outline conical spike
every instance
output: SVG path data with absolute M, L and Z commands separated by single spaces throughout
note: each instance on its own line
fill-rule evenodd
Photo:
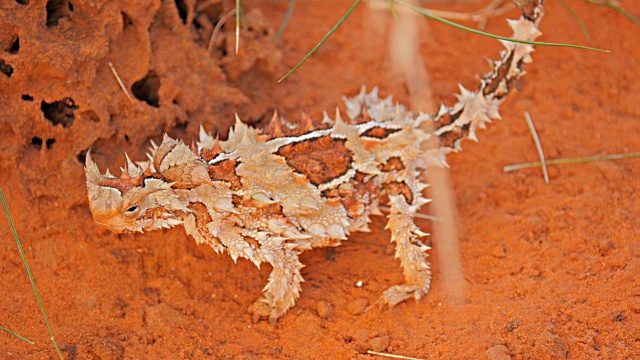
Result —
M 334 121 L 329 117 L 326 111 L 323 111 L 323 118 L 322 123 L 327 123 L 325 124 L 333 125 Z
M 222 150 L 219 141 L 219 137 L 217 134 L 214 141 L 214 147 L 212 148 L 212 152 L 216 154 L 218 154 L 222 152 Z
M 368 110 L 366 106 L 363 106 L 362 109 L 362 116 L 363 120 L 362 121 L 363 123 L 367 123 L 367 122 L 371 121 L 371 119 Z
M 91 157 L 90 150 L 88 150 L 86 154 L 85 164 L 85 168 L 86 178 L 87 182 L 96 185 L 101 185 L 106 178 L 106 174 L 102 175 L 97 165 L 93 161 Z M 108 169 L 107 172 L 108 174 Z
M 336 116 L 335 121 L 338 122 L 343 122 L 343 119 L 341 118 L 340 111 L 338 107 L 336 107 Z
M 284 133 L 282 129 L 281 122 L 281 121 L 276 108 L 274 112 L 270 125 L 272 124 L 273 128 L 272 135 L 273 138 L 279 138 L 284 136 Z
M 125 151 L 125 156 L 127 160 L 125 163 L 124 168 L 122 168 L 122 172 L 121 179 L 126 180 L 130 180 L 131 178 L 129 171 L 129 164 L 131 161 L 129 158 L 127 153 Z
M 316 129 L 311 118 L 309 115 L 303 112 L 301 112 L 302 122 L 304 126 L 303 131 L 306 133 L 310 132 Z
M 145 177 L 146 176 L 151 176 L 152 174 L 151 165 L 152 167 L 151 163 L 148 163 L 148 164 L 146 168 L 143 173 Z

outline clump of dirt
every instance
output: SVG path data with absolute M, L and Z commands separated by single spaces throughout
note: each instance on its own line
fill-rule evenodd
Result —
M 265 125 L 276 107 L 287 118 L 297 118 L 300 109 L 317 117 L 340 102 L 340 96 L 356 94 L 363 83 L 408 100 L 407 85 L 390 71 L 386 32 L 395 22 L 388 12 L 360 6 L 337 33 L 293 76 L 276 86 L 277 79 L 300 60 L 351 5 L 329 1 L 299 3 L 281 44 L 274 43 L 274 32 L 284 15 L 286 4 L 243 1 L 247 26 L 241 32 L 239 54 L 235 54 L 235 20 L 231 18 L 212 41 L 215 26 L 235 5 L 223 0 L 203 0 L 93 2 L 84 0 L 6 0 L 0 7 L 0 182 L 28 256 L 58 343 L 68 359 L 183 358 L 368 358 L 367 349 L 421 358 L 632 358 L 640 356 L 636 336 L 640 322 L 640 239 L 639 160 L 629 160 L 550 168 L 551 183 L 545 185 L 538 169 L 503 174 L 503 165 L 536 160 L 537 155 L 522 114 L 526 109 L 533 117 L 548 159 L 636 151 L 640 122 L 640 85 L 633 72 L 640 56 L 638 28 L 619 13 L 579 2 L 572 5 L 593 35 L 587 41 L 571 16 L 556 2 L 549 3 L 542 23 L 543 41 L 582 43 L 611 50 L 611 54 L 539 47 L 519 89 L 501 108 L 504 121 L 479 134 L 480 143 L 463 143 L 464 151 L 449 158 L 459 215 L 460 244 L 466 283 L 463 305 L 450 302 L 440 273 L 441 259 L 433 255 L 434 276 L 432 293 L 418 303 L 410 301 L 391 309 L 354 310 L 356 305 L 367 309 L 387 287 L 403 281 L 399 265 L 393 258 L 382 218 L 372 224 L 373 233 L 353 235 L 341 248 L 303 253 L 303 294 L 297 305 L 274 325 L 264 322 L 253 324 L 246 309 L 259 295 L 270 269 L 257 270 L 252 264 L 215 255 L 209 247 L 199 247 L 178 228 L 144 235 L 116 235 L 102 230 L 92 219 L 87 204 L 83 165 L 88 150 L 101 167 L 116 170 L 124 161 L 123 152 L 142 160 L 150 138 L 158 142 L 164 132 L 190 143 L 201 125 L 224 138 L 237 113 L 246 123 Z M 36 342 L 32 346 L 0 332 L 0 358 L 39 359 L 55 356 L 6 222 L 0 224 L 0 287 L 7 289 L 0 301 L 0 324 Z M 422 23 L 420 32 L 427 35 L 419 46 L 425 56 L 434 96 L 451 104 L 459 82 L 468 88 L 476 87 L 473 72 L 487 71 L 482 57 L 495 57 L 501 44 L 435 23 Z M 505 21 L 492 18 L 485 29 L 493 33 L 509 34 Z M 458 4 L 452 10 L 471 11 L 482 5 Z M 640 14 L 639 4 L 624 2 L 630 13 Z

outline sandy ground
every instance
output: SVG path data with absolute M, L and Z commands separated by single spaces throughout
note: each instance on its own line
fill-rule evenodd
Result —
M 640 28 L 616 12 L 577 1 L 567 1 L 581 17 L 593 37 L 587 40 L 572 17 L 555 1 L 548 1 L 541 41 L 577 43 L 609 49 L 610 54 L 559 48 L 538 48 L 517 93 L 502 104 L 502 120 L 479 133 L 480 143 L 463 143 L 464 152 L 449 157 L 464 277 L 463 302 L 451 302 L 443 276 L 444 260 L 433 251 L 433 289 L 426 298 L 379 311 L 376 306 L 363 313 L 386 288 L 403 280 L 382 218 L 373 223 L 373 233 L 353 235 L 342 247 L 303 253 L 303 294 L 295 307 L 275 324 L 253 323 L 246 309 L 258 296 L 271 269 L 217 255 L 207 246 L 198 246 L 180 228 L 141 235 L 114 235 L 95 224 L 88 209 L 82 164 L 88 148 L 101 167 L 117 172 L 125 153 L 141 160 L 150 139 L 160 140 L 163 132 L 190 141 L 200 125 L 225 135 L 236 111 L 245 122 L 264 126 L 275 107 L 288 119 L 298 118 L 300 109 L 319 117 L 322 110 L 342 106 L 341 95 L 355 95 L 364 83 L 407 103 L 410 98 L 405 81 L 391 70 L 387 36 L 394 23 L 388 12 L 371 12 L 362 4 L 335 35 L 295 74 L 278 86 L 275 81 L 305 55 L 351 5 L 348 1 L 300 1 L 280 45 L 272 39 L 285 11 L 286 2 L 245 2 L 250 29 L 242 33 L 239 57 L 234 55 L 232 21 L 222 30 L 210 57 L 206 51 L 215 22 L 232 7 L 233 3 L 152 0 L 146 5 L 126 0 L 99 5 L 83 0 L 6 0 L 0 6 L 0 180 L 58 342 L 66 359 L 321 359 L 374 359 L 367 349 L 421 358 L 496 359 L 640 359 L 640 186 L 640 159 L 550 167 L 550 183 L 545 185 L 539 168 L 504 174 L 504 165 L 537 160 L 537 154 L 522 113 L 531 113 L 548 159 L 640 151 Z M 0 359 L 46 359 L 56 357 L 5 218 L 0 221 L 0 324 L 36 342 L 33 346 L 0 332 Z M 475 74 L 488 71 L 484 57 L 496 58 L 500 43 L 420 19 L 420 52 L 425 58 L 434 100 L 452 104 L 458 83 L 475 89 Z M 489 20 L 486 31 L 509 35 L 505 20 L 500 18 Z M 109 61 L 132 94 L 130 102 L 114 78 Z M 480 8 L 479 2 L 445 7 L 463 12 Z M 639 2 L 622 0 L 629 12 L 640 15 Z M 429 221 L 420 221 L 421 228 L 432 231 Z M 439 247 L 436 233 L 431 245 Z

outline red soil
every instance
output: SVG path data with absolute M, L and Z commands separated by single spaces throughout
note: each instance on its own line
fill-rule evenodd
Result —
M 406 102 L 409 98 L 405 83 L 390 71 L 386 32 L 394 23 L 388 12 L 373 18 L 364 4 L 304 66 L 280 85 L 274 82 L 302 57 L 348 9 L 350 2 L 299 2 L 280 46 L 273 45 L 273 30 L 281 20 L 287 3 L 245 3 L 246 10 L 261 10 L 248 15 L 250 29 L 242 33 L 239 57 L 234 55 L 232 19 L 222 32 L 212 58 L 205 53 L 213 25 L 233 4 L 205 6 L 193 26 L 194 1 L 153 1 L 147 6 L 126 0 L 98 5 L 86 0 L 51 0 L 48 14 L 45 0 L 4 0 L 0 11 L 0 180 L 58 342 L 66 359 L 218 358 L 257 359 L 374 358 L 367 349 L 423 358 L 556 359 L 560 358 L 621 359 L 640 358 L 640 186 L 640 159 L 550 167 L 551 182 L 545 185 L 539 168 L 504 174 L 503 165 L 537 160 L 536 151 L 522 113 L 528 111 L 534 120 L 548 159 L 637 151 L 640 128 L 640 28 L 615 11 L 575 1 L 570 3 L 593 35 L 587 40 L 572 17 L 555 1 L 548 2 L 541 41 L 580 43 L 612 50 L 610 54 L 552 47 L 538 48 L 518 92 L 502 104 L 503 119 L 479 134 L 480 143 L 463 143 L 464 152 L 448 157 L 459 219 L 459 237 L 465 284 L 463 304 L 448 300 L 442 259 L 433 251 L 433 291 L 420 302 L 409 301 L 391 309 L 360 311 L 377 300 L 384 289 L 402 281 L 401 269 L 393 256 L 383 219 L 375 220 L 372 234 L 355 234 L 340 247 L 303 253 L 303 294 L 295 307 L 275 324 L 253 323 L 246 309 L 258 296 L 271 269 L 216 255 L 207 246 L 197 246 L 180 228 L 141 235 L 114 235 L 95 224 L 88 209 L 82 161 L 88 148 L 101 168 L 117 169 L 124 161 L 123 151 L 140 160 L 150 139 L 159 140 L 163 132 L 190 141 L 200 125 L 226 133 L 236 111 L 248 123 L 265 123 L 275 107 L 288 118 L 296 118 L 301 108 L 315 116 L 341 103 L 341 94 L 355 94 L 363 83 Z M 6 221 L 0 220 L 0 324 L 36 342 L 31 346 L 0 331 L 0 359 L 47 359 L 55 355 Z M 497 57 L 499 42 L 421 20 L 421 52 L 425 56 L 434 99 L 452 104 L 458 81 L 470 89 L 477 85 L 473 74 L 488 70 L 483 57 Z M 129 103 L 108 66 L 109 60 L 136 97 Z M 510 34 L 504 20 L 492 18 L 485 29 L 491 33 Z M 621 1 L 632 13 L 640 14 L 639 2 Z M 471 11 L 479 4 L 461 4 L 447 9 Z M 176 4 L 188 9 L 184 25 Z M 429 231 L 432 224 L 422 220 L 420 226 Z M 438 248 L 437 233 L 431 243 Z

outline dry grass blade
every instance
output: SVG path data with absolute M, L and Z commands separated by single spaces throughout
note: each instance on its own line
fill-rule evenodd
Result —
M 29 266 L 27 262 L 25 254 L 20 240 L 17 233 L 2 191 L 0 188 L 0 201 L 1 201 L 8 221 L 13 235 L 15 240 L 26 271 L 39 306 L 46 326 L 50 336 L 50 338 L 60 360 L 64 360 L 62 354 L 58 347 L 56 342 L 40 297 L 32 274 Z
M 279 83 L 285 79 L 295 71 L 312 55 L 317 51 L 320 47 L 342 24 L 349 16 L 357 6 L 361 0 L 356 0 L 354 3 L 345 14 L 336 24 L 320 41 L 298 64 L 281 78 L 278 82 Z
M 411 5 L 405 2 L 398 0 L 393 1 L 431 19 L 454 27 L 468 32 L 487 37 L 511 42 L 542 46 L 575 48 L 579 49 L 595 51 L 608 53 L 611 51 L 602 49 L 585 46 L 571 44 L 542 42 L 520 40 L 512 38 L 496 35 L 468 27 L 462 25 L 434 15 L 420 8 Z
M 277 44 L 280 40 L 292 16 L 295 5 L 296 0 L 289 0 L 289 2 L 284 16 L 280 26 L 276 34 L 274 39 Z
M 11 335 L 15 337 L 32 345 L 34 345 L 34 342 L 8 329 L 1 326 L 0 325 L 0 330 L 4 331 Z
M 240 16 L 242 11 L 241 7 L 240 0 L 236 0 L 236 25 L 235 29 L 236 31 L 236 35 L 235 54 L 237 55 L 239 51 L 239 41 L 240 21 Z
M 108 63 L 108 65 L 122 90 L 125 94 L 130 103 L 132 104 L 134 103 L 126 87 L 112 63 L 110 60 Z
M 634 158 L 640 157 L 640 152 L 632 152 L 634 153 L 623 154 L 619 154 L 600 156 L 573 158 L 560 159 L 550 160 L 545 161 L 545 165 L 559 165 L 581 163 L 587 163 L 599 161 L 605 161 L 625 159 Z M 505 166 L 503 169 L 504 172 L 509 172 L 522 169 L 534 167 L 542 166 L 542 162 L 531 162 L 527 163 L 517 164 Z
M 393 16 L 396 23 L 397 24 L 399 24 L 399 19 L 392 0 L 387 0 L 387 4 Z M 372 1 L 371 3 L 373 3 Z
M 558 0 L 558 1 L 565 9 L 576 21 L 581 29 L 585 35 L 587 39 L 591 38 L 589 33 L 586 27 L 579 16 L 575 12 L 564 0 Z
M 546 165 L 545 160 L 544 154 L 535 128 L 532 120 L 528 112 L 525 111 L 524 116 L 528 126 L 533 138 L 539 156 L 541 161 L 543 174 L 545 181 L 545 183 L 549 184 L 549 178 Z
M 489 18 L 500 16 L 515 8 L 515 4 L 508 3 L 503 6 L 499 6 L 506 1 L 504 0 L 493 0 L 487 5 L 478 11 L 472 12 L 461 12 L 441 10 L 421 7 L 421 9 L 435 16 L 451 20 L 472 21 L 480 23 L 481 27 L 487 22 Z M 386 6 L 381 0 L 369 2 L 369 5 L 375 8 L 389 7 L 395 18 L 397 15 L 392 0 L 388 0 L 388 4 Z M 408 9 L 400 8 L 399 11 L 411 11 Z
M 609 0 L 582 0 L 591 4 L 608 7 L 620 13 L 631 21 L 637 24 L 640 24 L 640 19 L 634 16 L 621 6 L 615 1 Z
M 399 355 L 387 353 L 378 352 L 370 350 L 367 350 L 367 354 L 375 355 L 383 357 L 391 358 L 396 359 L 415 360 L 424 360 L 424 359 Z
M 221 18 L 220 19 L 217 23 L 212 33 L 209 43 L 207 51 L 210 56 L 215 45 L 215 42 L 219 33 L 220 32 L 222 27 L 227 20 L 236 14 L 236 9 L 233 9 L 230 11 Z

